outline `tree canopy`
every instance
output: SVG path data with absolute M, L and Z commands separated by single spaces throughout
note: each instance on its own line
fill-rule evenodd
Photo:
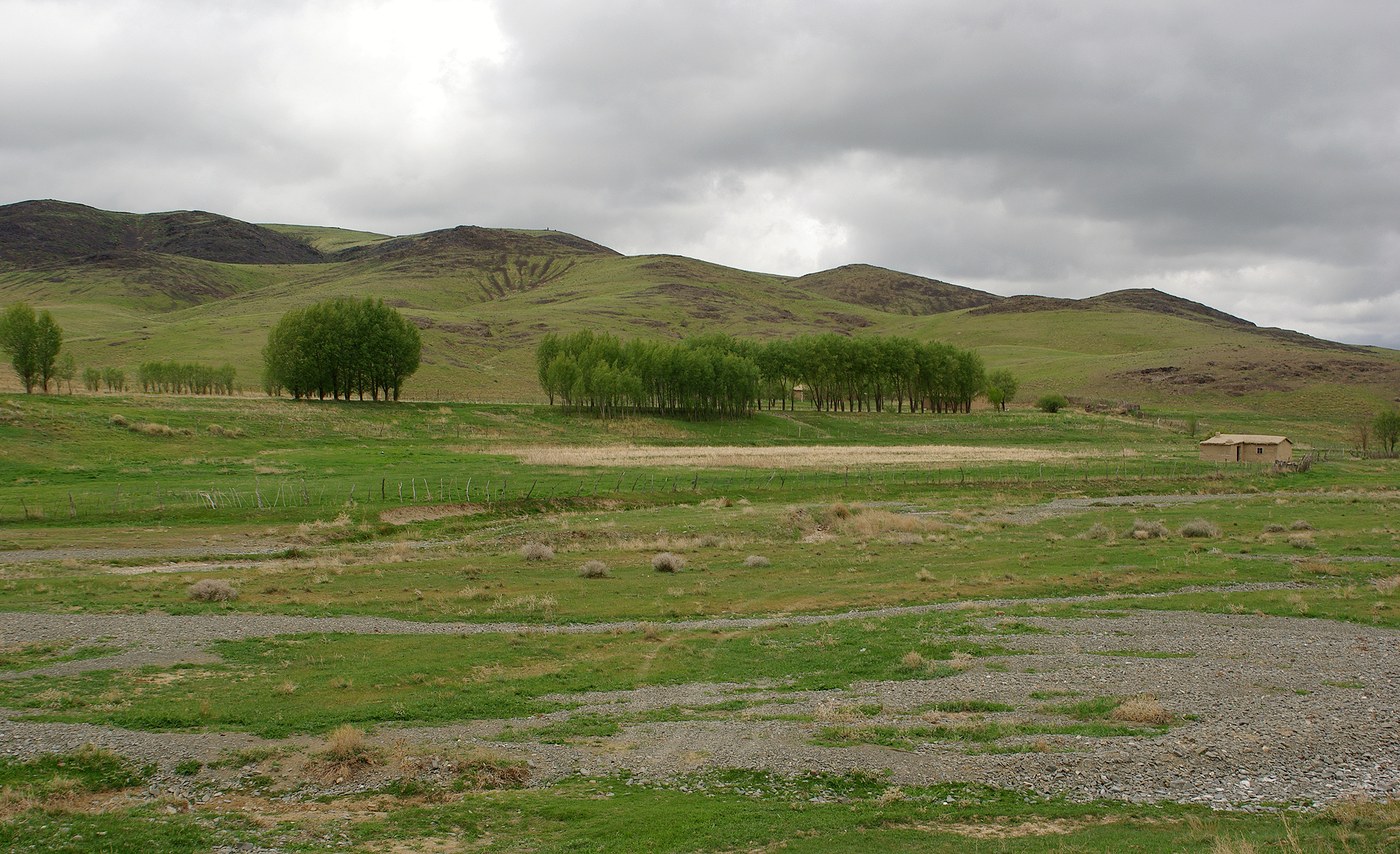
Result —
M 10 306 L 0 318 L 0 347 L 11 357 L 11 363 L 27 393 L 32 393 L 37 386 L 47 393 L 50 381 L 56 378 L 56 362 L 62 346 L 62 331 L 47 310 L 36 315 L 31 305 L 21 302 Z
M 900 337 L 849 337 L 833 334 L 800 337 L 791 341 L 758 343 L 715 334 L 693 337 L 674 343 L 632 340 L 624 343 L 610 334 L 584 331 L 562 336 L 551 334 L 542 339 L 535 356 L 538 378 L 551 403 L 608 414 L 623 409 L 698 417 L 747 414 L 767 403 L 769 408 L 794 406 L 799 393 L 817 409 L 843 411 L 882 411 L 889 406 L 913 411 L 966 412 L 986 384 L 984 365 L 976 354 L 937 342 L 923 343 Z
M 270 394 L 290 393 L 295 399 L 314 397 L 350 400 L 354 396 L 398 400 L 404 381 L 418 369 L 421 356 L 421 338 L 419 330 L 381 300 L 335 299 L 287 312 L 271 330 L 264 351 L 264 389 Z

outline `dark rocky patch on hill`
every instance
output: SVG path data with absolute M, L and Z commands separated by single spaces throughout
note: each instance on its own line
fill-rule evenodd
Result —
M 940 281 L 863 264 L 852 264 L 792 279 L 793 286 L 843 302 L 865 306 L 892 313 L 919 316 L 994 304 L 1003 299 L 997 295 Z
M 535 232 L 474 226 L 458 226 L 453 228 L 400 237 L 370 245 L 353 247 L 335 254 L 332 258 L 337 261 L 371 260 L 400 261 L 407 259 L 437 259 L 455 257 L 485 257 L 516 256 L 595 255 L 620 256 L 615 250 L 565 232 Z
M 270 229 L 216 214 L 199 211 L 184 211 L 150 214 L 136 214 L 104 211 L 78 204 L 42 199 L 0 206 L 0 261 L 19 268 L 33 268 L 101 260 L 115 254 L 144 252 L 234 264 L 299 264 L 321 262 L 323 256 L 312 247 Z

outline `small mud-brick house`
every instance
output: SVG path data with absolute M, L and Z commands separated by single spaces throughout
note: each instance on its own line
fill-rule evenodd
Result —
M 1238 434 L 1220 434 L 1200 442 L 1200 460 L 1216 462 L 1250 462 L 1269 463 L 1292 460 L 1292 443 L 1287 437 L 1277 436 Z

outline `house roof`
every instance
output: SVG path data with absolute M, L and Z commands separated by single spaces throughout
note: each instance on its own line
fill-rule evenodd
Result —
M 1241 444 L 1264 445 L 1278 445 L 1286 442 L 1291 444 L 1291 440 L 1283 436 L 1258 435 L 1250 434 L 1220 434 L 1200 442 L 1201 445 L 1223 445 L 1227 446 Z

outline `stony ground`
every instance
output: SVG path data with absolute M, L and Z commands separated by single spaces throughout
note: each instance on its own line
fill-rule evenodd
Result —
M 1024 654 L 975 659 L 957 676 L 927 680 L 859 683 L 844 691 L 792 692 L 773 686 L 692 684 L 572 697 L 581 708 L 526 721 L 479 721 L 444 727 L 382 727 L 373 738 L 395 756 L 437 756 L 475 744 L 528 760 L 537 783 L 572 774 L 597 775 L 626 771 L 642 779 L 667 779 L 712 768 L 737 767 L 784 773 L 887 769 L 894 784 L 969 781 L 1088 798 L 1211 803 L 1217 805 L 1320 804 L 1356 794 L 1385 799 L 1400 796 L 1400 631 L 1311 619 L 1178 612 L 1107 611 L 1083 618 L 1018 617 L 1043 632 L 998 637 Z M 460 634 L 466 632 L 608 632 L 634 624 L 539 626 L 417 623 L 385 619 L 263 616 L 75 615 L 0 613 L 0 635 L 6 644 L 61 639 L 100 642 L 123 649 L 112 657 L 60 664 L 28 673 L 70 673 L 88 669 L 215 660 L 206 647 L 213 640 L 311 631 Z M 1149 737 L 1038 736 L 1003 740 L 1001 747 L 1027 746 L 1029 752 L 986 754 L 959 742 L 916 743 L 906 750 L 872 745 L 833 747 L 812 743 L 823 728 L 845 725 L 958 724 L 966 715 L 914 712 L 929 703 L 972 699 L 1007 703 L 1017 710 L 984 716 L 1009 723 L 1043 720 L 1036 694 L 1073 691 L 1081 697 L 1152 695 L 1177 719 L 1165 734 Z M 0 709 L 0 756 L 30 756 L 93 743 L 163 769 L 150 794 L 215 800 L 238 788 L 239 774 L 263 773 L 260 767 L 207 769 L 194 778 L 173 775 L 174 764 L 192 758 L 208 763 L 237 749 L 272 748 L 287 756 L 306 751 L 314 739 L 271 742 L 237 733 L 145 733 L 95 726 L 29 722 Z M 628 724 L 617 735 L 552 744 L 495 741 L 504 727 L 526 729 L 579 713 L 621 715 L 660 708 L 700 706 L 742 697 L 748 704 L 717 719 Z M 305 779 L 302 797 L 371 788 L 376 782 L 371 772 L 352 779 Z M 789 624 L 909 614 L 968 604 L 888 609 L 782 619 Z M 747 628 L 777 620 L 691 620 L 667 628 Z M 1037 600 L 1040 604 L 1111 602 L 1111 596 Z

